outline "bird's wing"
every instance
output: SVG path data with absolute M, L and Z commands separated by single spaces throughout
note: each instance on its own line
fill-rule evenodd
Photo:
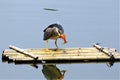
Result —
M 58 28 L 59 33 L 62 34 L 64 33 L 64 29 L 63 29 L 62 25 L 58 24 L 53 24 L 49 25 L 45 30 L 44 28 L 44 32 L 49 28 L 53 28 L 54 27 Z
M 46 30 L 45 28 L 44 35 L 44 40 L 45 40 L 49 39 L 52 35 L 52 29 L 48 28 Z
M 45 32 L 48 28 L 52 28 L 56 26 L 56 24 L 52 24 L 50 25 L 46 28 L 42 31 Z
M 57 31 L 56 33 L 56 28 L 54 27 L 52 28 L 47 28 L 45 32 L 44 33 L 44 40 L 46 40 L 59 34 L 58 33 Z
M 46 40 L 52 37 L 54 37 L 58 35 L 59 34 L 63 34 L 64 32 L 63 27 L 59 24 L 53 24 L 49 25 L 45 30 L 44 28 L 44 40 Z

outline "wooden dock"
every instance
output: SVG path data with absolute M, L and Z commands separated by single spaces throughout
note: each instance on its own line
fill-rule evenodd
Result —
M 85 48 L 66 48 L 57 50 L 53 49 L 50 49 L 50 51 L 45 51 L 47 50 L 43 48 L 37 49 L 21 49 L 14 46 L 10 46 L 10 49 L 5 49 L 2 54 L 2 60 L 3 62 L 7 62 L 24 63 L 65 63 L 69 62 L 67 63 L 78 62 L 110 62 L 108 61 L 116 62 L 120 62 L 120 54 L 114 49 L 108 48 L 104 48 L 98 45 L 99 44 L 94 44 L 93 47 Z

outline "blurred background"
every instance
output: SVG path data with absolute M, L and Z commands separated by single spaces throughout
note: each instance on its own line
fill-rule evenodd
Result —
M 92 47 L 93 43 L 100 43 L 101 46 L 104 46 L 117 49 L 119 51 L 120 51 L 119 44 L 120 46 L 119 39 L 119 7 L 119 0 L 59 0 L 61 1 L 55 0 L 49 0 L 51 1 L 45 0 L 0 0 L 0 37 L 1 35 L 0 42 L 0 50 L 1 54 L 0 58 L 2 59 L 2 51 L 9 48 L 7 47 L 11 44 L 21 48 L 42 48 L 46 47 L 45 45 L 45 41 L 43 41 L 43 30 L 49 25 L 53 23 L 59 22 L 63 27 L 65 31 L 67 38 L 68 43 L 65 45 L 62 44 L 62 40 L 60 39 L 58 40 L 58 44 L 60 48 L 81 47 Z M 66 70 L 65 77 L 64 75 L 64 80 L 120 80 L 120 64 L 116 63 L 110 68 L 105 65 L 107 64 L 99 64 L 95 63 L 97 64 L 59 64 L 55 65 L 61 70 Z M 4 63 L 3 64 L 1 59 L 0 66 L 0 80 L 20 80 L 18 79 L 27 80 L 46 80 L 46 79 L 42 72 L 43 67 L 44 66 L 40 64 L 38 69 L 36 69 L 28 65 L 19 65 Z M 51 48 L 55 48 L 54 41 L 50 40 L 49 41 L 49 47 Z

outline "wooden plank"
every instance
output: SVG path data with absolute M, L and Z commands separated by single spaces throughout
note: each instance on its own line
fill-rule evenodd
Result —
M 73 53 L 73 52 L 76 53 L 76 52 L 79 53 L 77 52 L 84 53 L 90 53 L 91 52 L 92 53 L 101 52 L 94 48 L 79 48 L 81 49 L 77 48 L 72 49 L 70 48 L 64 48 L 66 49 L 61 49 L 57 51 L 54 51 L 54 49 L 50 49 L 50 52 L 46 52 L 45 49 L 21 49 L 27 52 L 34 53 L 38 54 L 36 53 L 40 54 L 44 53 L 42 54 L 51 53 L 53 52 L 54 53 L 66 53 L 64 52 L 70 53 L 68 52 Z M 16 53 L 16 51 L 12 50 L 7 49 L 9 50 L 7 50 L 6 48 L 5 53 Z
M 112 57 L 113 56 L 111 52 L 107 49 L 102 48 L 100 45 L 96 44 L 92 45 L 97 49 L 104 53 L 108 56 Z
M 46 49 L 45 48 L 33 49 L 20 49 L 22 50 L 21 52 L 26 52 L 31 54 L 29 55 L 34 55 L 36 58 L 36 56 L 38 57 L 36 61 L 36 62 L 47 61 L 67 61 L 65 62 L 69 61 L 67 62 L 72 61 L 94 61 L 109 60 L 107 61 L 111 60 L 110 56 L 107 55 L 103 52 L 99 50 L 94 47 L 90 47 L 86 48 L 68 48 L 60 49 L 56 51 L 54 49 L 50 49 L 50 51 L 46 51 Z M 7 58 L 7 60 L 9 59 L 14 61 L 12 62 L 30 62 L 34 61 L 33 58 L 32 56 L 32 58 L 29 56 L 24 54 L 20 54 L 20 52 L 14 50 L 9 49 L 5 49 L 2 55 L 4 55 L 2 56 Z M 120 61 L 120 54 L 118 52 L 114 52 L 113 54 L 114 56 L 114 60 Z M 101 46 L 100 48 L 102 48 Z
M 38 57 L 34 55 L 23 50 L 17 47 L 10 45 L 9 48 L 19 52 L 20 53 L 21 53 L 30 57 L 34 59 L 38 59 Z

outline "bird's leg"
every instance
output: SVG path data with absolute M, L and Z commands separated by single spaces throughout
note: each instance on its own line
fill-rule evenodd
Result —
M 46 51 L 49 51 L 48 46 L 48 40 L 46 40 Z
M 56 50 L 58 50 L 57 39 L 55 41 L 56 48 L 57 46 Z

